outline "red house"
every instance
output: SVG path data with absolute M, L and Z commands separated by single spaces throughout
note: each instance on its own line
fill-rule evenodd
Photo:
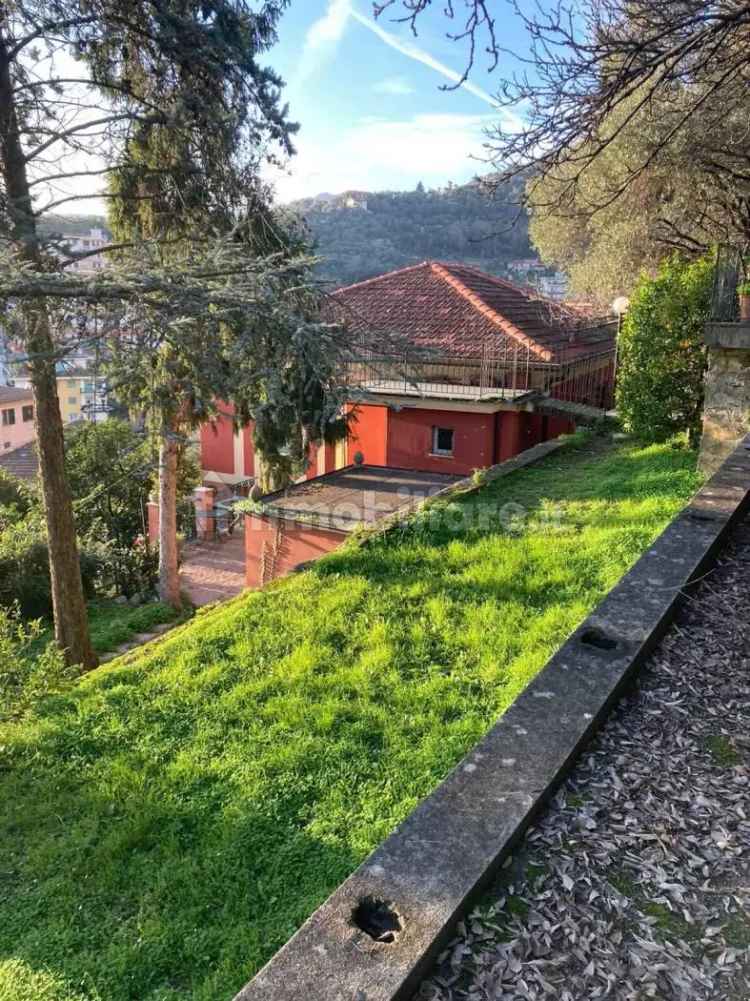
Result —
M 593 416 L 612 405 L 616 325 L 608 319 L 597 321 L 576 308 L 547 301 L 532 292 L 462 264 L 425 262 L 337 290 L 325 305 L 329 318 L 343 323 L 352 337 L 343 375 L 351 389 L 349 407 L 353 418 L 348 440 L 316 450 L 301 481 L 284 492 L 262 498 L 263 511 L 245 519 L 246 585 L 255 588 L 340 545 L 352 528 L 376 519 L 383 510 L 408 509 L 422 496 L 475 470 L 501 462 L 538 443 L 573 429 L 577 415 Z M 235 432 L 229 415 L 201 429 L 202 461 L 206 483 L 231 487 L 260 473 L 249 428 Z
M 354 417 L 350 439 L 336 447 L 326 446 L 310 457 L 307 479 L 359 462 L 369 466 L 463 475 L 506 459 L 539 442 L 573 429 L 576 415 L 587 406 L 602 409 L 612 405 L 615 327 L 611 320 L 594 320 L 579 309 L 541 299 L 537 294 L 465 265 L 427 261 L 340 289 L 329 298 L 328 315 L 345 323 L 351 332 L 351 354 L 346 363 Z M 205 481 L 232 484 L 257 474 L 249 429 L 235 433 L 228 417 L 203 428 L 201 438 Z

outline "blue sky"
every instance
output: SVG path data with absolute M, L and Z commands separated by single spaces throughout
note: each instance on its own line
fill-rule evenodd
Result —
M 481 51 L 469 81 L 460 88 L 444 92 L 440 86 L 459 80 L 466 56 L 465 47 L 446 38 L 446 32 L 461 27 L 444 16 L 441 0 L 419 20 L 419 35 L 414 37 L 408 25 L 396 23 L 393 18 L 404 9 L 400 3 L 377 21 L 373 18 L 371 0 L 294 0 L 280 22 L 278 44 L 265 54 L 264 62 L 274 67 L 286 81 L 284 96 L 290 105 L 290 117 L 302 126 L 295 144 L 298 150 L 285 171 L 269 173 L 280 201 L 348 190 L 409 190 L 422 181 L 428 188 L 463 182 L 490 169 L 482 160 L 485 129 L 504 119 L 511 128 L 518 117 L 497 107 L 491 95 L 497 91 L 500 75 L 512 69 L 506 64 L 490 75 Z M 64 195 L 88 196 L 61 207 L 62 214 L 105 211 L 98 184 L 85 177 L 37 190 L 44 204 Z M 496 0 L 498 43 L 516 53 L 526 46 L 523 30 L 508 5 Z M 96 144 L 86 153 L 67 154 L 66 169 L 97 169 L 104 163 Z M 78 69 L 70 56 L 62 51 L 55 58 L 55 72 L 77 76 Z M 464 4 L 454 0 L 459 17 Z
M 481 54 L 467 86 L 446 93 L 438 88 L 463 68 L 464 49 L 444 36 L 452 26 L 441 14 L 442 3 L 419 23 L 419 34 L 415 39 L 408 25 L 394 23 L 395 10 L 373 20 L 370 0 L 296 0 L 280 22 L 279 43 L 265 58 L 284 77 L 292 118 L 302 124 L 297 143 L 298 154 L 289 165 L 290 173 L 274 178 L 281 201 L 349 189 L 411 189 L 421 180 L 428 186 L 440 186 L 451 180 L 460 183 L 488 169 L 470 157 L 482 155 L 483 130 L 509 114 L 497 109 L 492 99 L 498 73 L 489 74 Z M 501 44 L 518 51 L 524 40 L 508 6 L 497 19 Z

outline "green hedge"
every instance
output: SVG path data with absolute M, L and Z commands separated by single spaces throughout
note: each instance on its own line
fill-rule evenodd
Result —
M 0 534 L 0 605 L 9 608 L 17 605 L 25 619 L 48 618 L 52 615 L 51 587 L 47 544 L 38 520 L 31 516 L 6 526 Z M 84 590 L 87 598 L 93 597 L 95 589 L 95 581 L 100 571 L 100 561 L 90 553 L 81 552 L 81 568 Z
M 643 276 L 634 293 L 619 339 L 617 386 L 617 408 L 625 428 L 645 442 L 663 442 L 678 433 L 687 432 L 693 445 L 700 435 L 703 400 L 703 378 L 706 364 L 703 331 L 709 312 L 712 278 L 712 263 L 705 258 L 690 263 L 675 255 L 663 263 L 656 277 Z

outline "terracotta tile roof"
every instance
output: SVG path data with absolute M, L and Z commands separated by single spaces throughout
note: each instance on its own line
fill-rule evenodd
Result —
M 34 480 L 38 474 L 39 464 L 36 443 L 32 441 L 24 445 L 19 446 L 14 449 L 0 452 L 0 469 L 16 478 L 24 480 Z
M 417 265 L 397 270 L 338 290 L 332 294 L 333 312 L 355 329 L 378 331 L 406 339 L 415 346 L 443 351 L 450 355 L 477 356 L 485 349 L 498 354 L 520 345 L 542 360 L 549 360 L 561 353 L 588 353 L 592 350 L 588 335 L 578 331 L 590 322 L 579 310 L 542 298 L 538 294 L 464 264 L 426 261 Z
M 8 403 L 15 403 L 32 399 L 32 388 L 23 388 L 0 385 L 0 405 Z

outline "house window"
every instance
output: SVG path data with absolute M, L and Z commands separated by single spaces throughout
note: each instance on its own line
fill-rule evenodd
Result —
M 2 411 L 2 426 L 8 426 L 15 425 L 16 421 L 15 409 L 7 409 Z
M 432 452 L 436 455 L 443 455 L 448 456 L 453 455 L 454 439 L 454 430 L 449 428 L 434 426 L 432 430 Z
M 33 421 L 34 417 L 34 410 L 33 405 L 24 405 L 22 408 L 22 418 L 25 423 Z
M 74 396 L 75 397 L 68 397 L 68 405 L 71 406 L 76 406 L 78 403 L 78 397 Z

